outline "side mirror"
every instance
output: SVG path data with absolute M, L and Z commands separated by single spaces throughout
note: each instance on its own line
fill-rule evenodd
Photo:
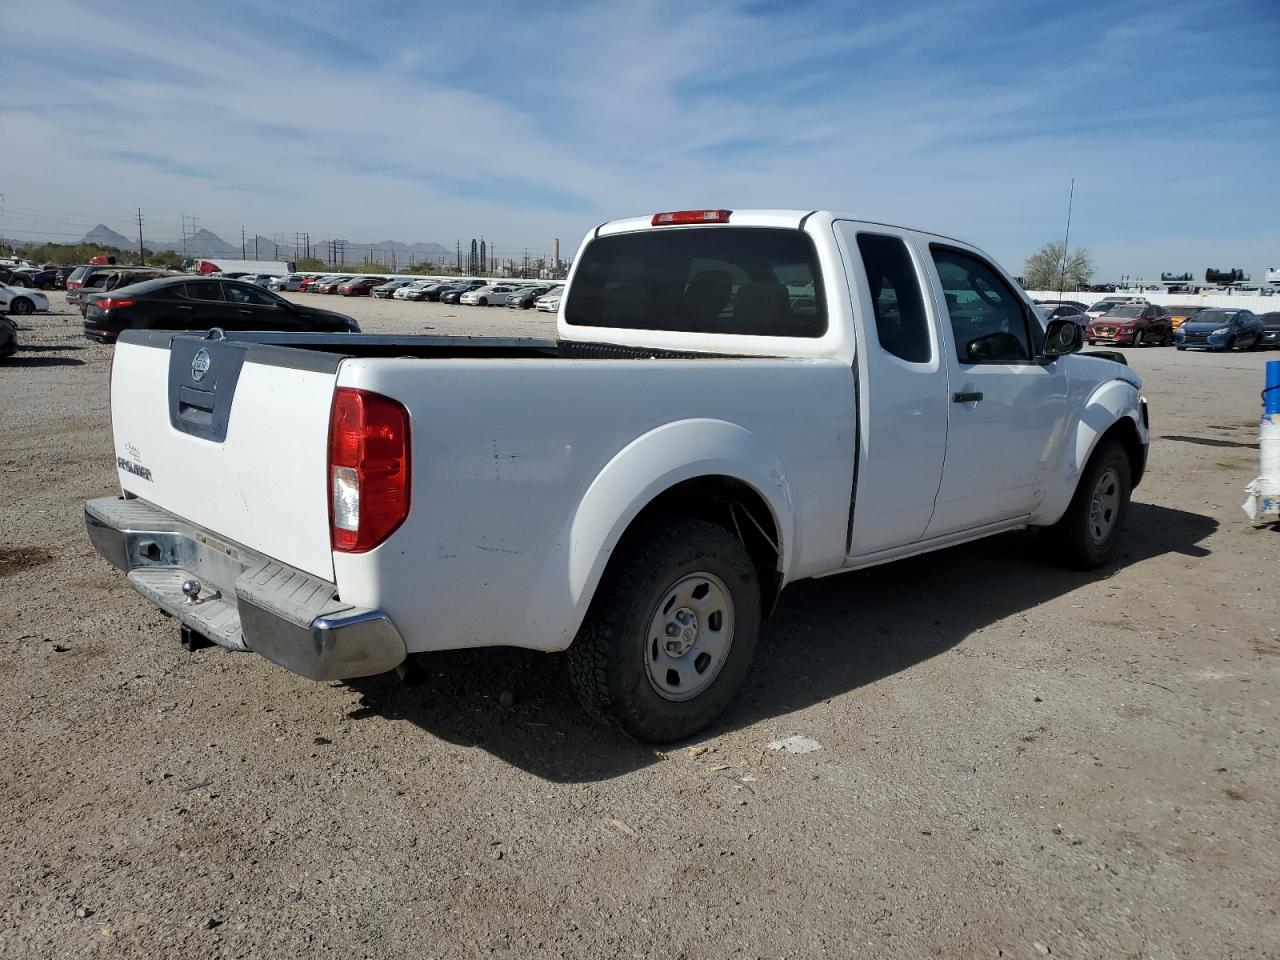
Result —
M 1046 360 L 1053 360 L 1060 356 L 1078 352 L 1083 344 L 1083 330 L 1072 318 L 1059 318 L 1049 322 L 1046 331 L 1045 341 L 1041 356 Z

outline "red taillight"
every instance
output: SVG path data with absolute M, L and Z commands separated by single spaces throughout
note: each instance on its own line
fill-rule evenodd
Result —
M 353 553 L 365 552 L 379 545 L 396 530 L 408 515 L 410 499 L 410 422 L 407 410 L 396 401 L 372 392 L 341 387 L 335 391 L 330 420 L 328 469 L 331 539 L 334 551 Z
M 135 301 L 131 299 L 115 299 L 108 297 L 102 297 L 93 301 L 101 310 L 106 311 L 119 308 L 129 307 L 134 305 Z
M 68 281 L 66 285 L 66 289 L 79 289 L 82 285 L 82 281 Z
M 731 211 L 721 209 L 719 210 L 694 210 L 656 213 L 651 220 L 651 226 L 714 223 L 728 223 Z

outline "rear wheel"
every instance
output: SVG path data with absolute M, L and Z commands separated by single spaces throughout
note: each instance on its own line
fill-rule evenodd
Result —
M 19 315 L 31 315 L 34 311 L 34 303 L 29 299 L 25 297 L 17 297 L 11 301 L 9 309 L 12 314 Z
M 1042 537 L 1054 560 L 1076 569 L 1092 569 L 1105 564 L 1114 554 L 1127 511 L 1132 488 L 1130 461 L 1119 441 L 1107 438 L 1097 447 L 1084 472 L 1068 509 L 1059 522 L 1042 530 Z
M 687 738 L 715 721 L 734 697 L 748 671 L 760 629 L 760 585 L 755 567 L 740 542 L 724 528 L 697 518 L 662 517 L 629 534 L 611 560 L 568 657 L 571 677 L 584 708 L 642 742 L 667 742 Z

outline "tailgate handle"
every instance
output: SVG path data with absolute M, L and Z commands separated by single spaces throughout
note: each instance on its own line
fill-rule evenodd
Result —
M 179 389 L 178 404 L 178 414 L 181 418 L 190 422 L 201 424 L 208 424 L 212 422 L 216 398 L 214 392 L 201 390 L 182 385 Z

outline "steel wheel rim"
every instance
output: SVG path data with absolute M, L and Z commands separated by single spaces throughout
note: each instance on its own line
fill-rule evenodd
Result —
M 1099 477 L 1091 496 L 1089 514 L 1089 534 L 1094 544 L 1102 544 L 1110 537 L 1118 520 L 1121 501 L 1121 486 L 1118 471 L 1113 467 L 1108 467 Z
M 683 577 L 668 587 L 655 607 L 644 638 L 644 658 L 647 676 L 652 687 L 664 699 L 677 702 L 692 699 L 705 691 L 715 680 L 727 659 L 733 640 L 735 618 L 732 596 L 723 581 L 712 573 L 698 572 Z

